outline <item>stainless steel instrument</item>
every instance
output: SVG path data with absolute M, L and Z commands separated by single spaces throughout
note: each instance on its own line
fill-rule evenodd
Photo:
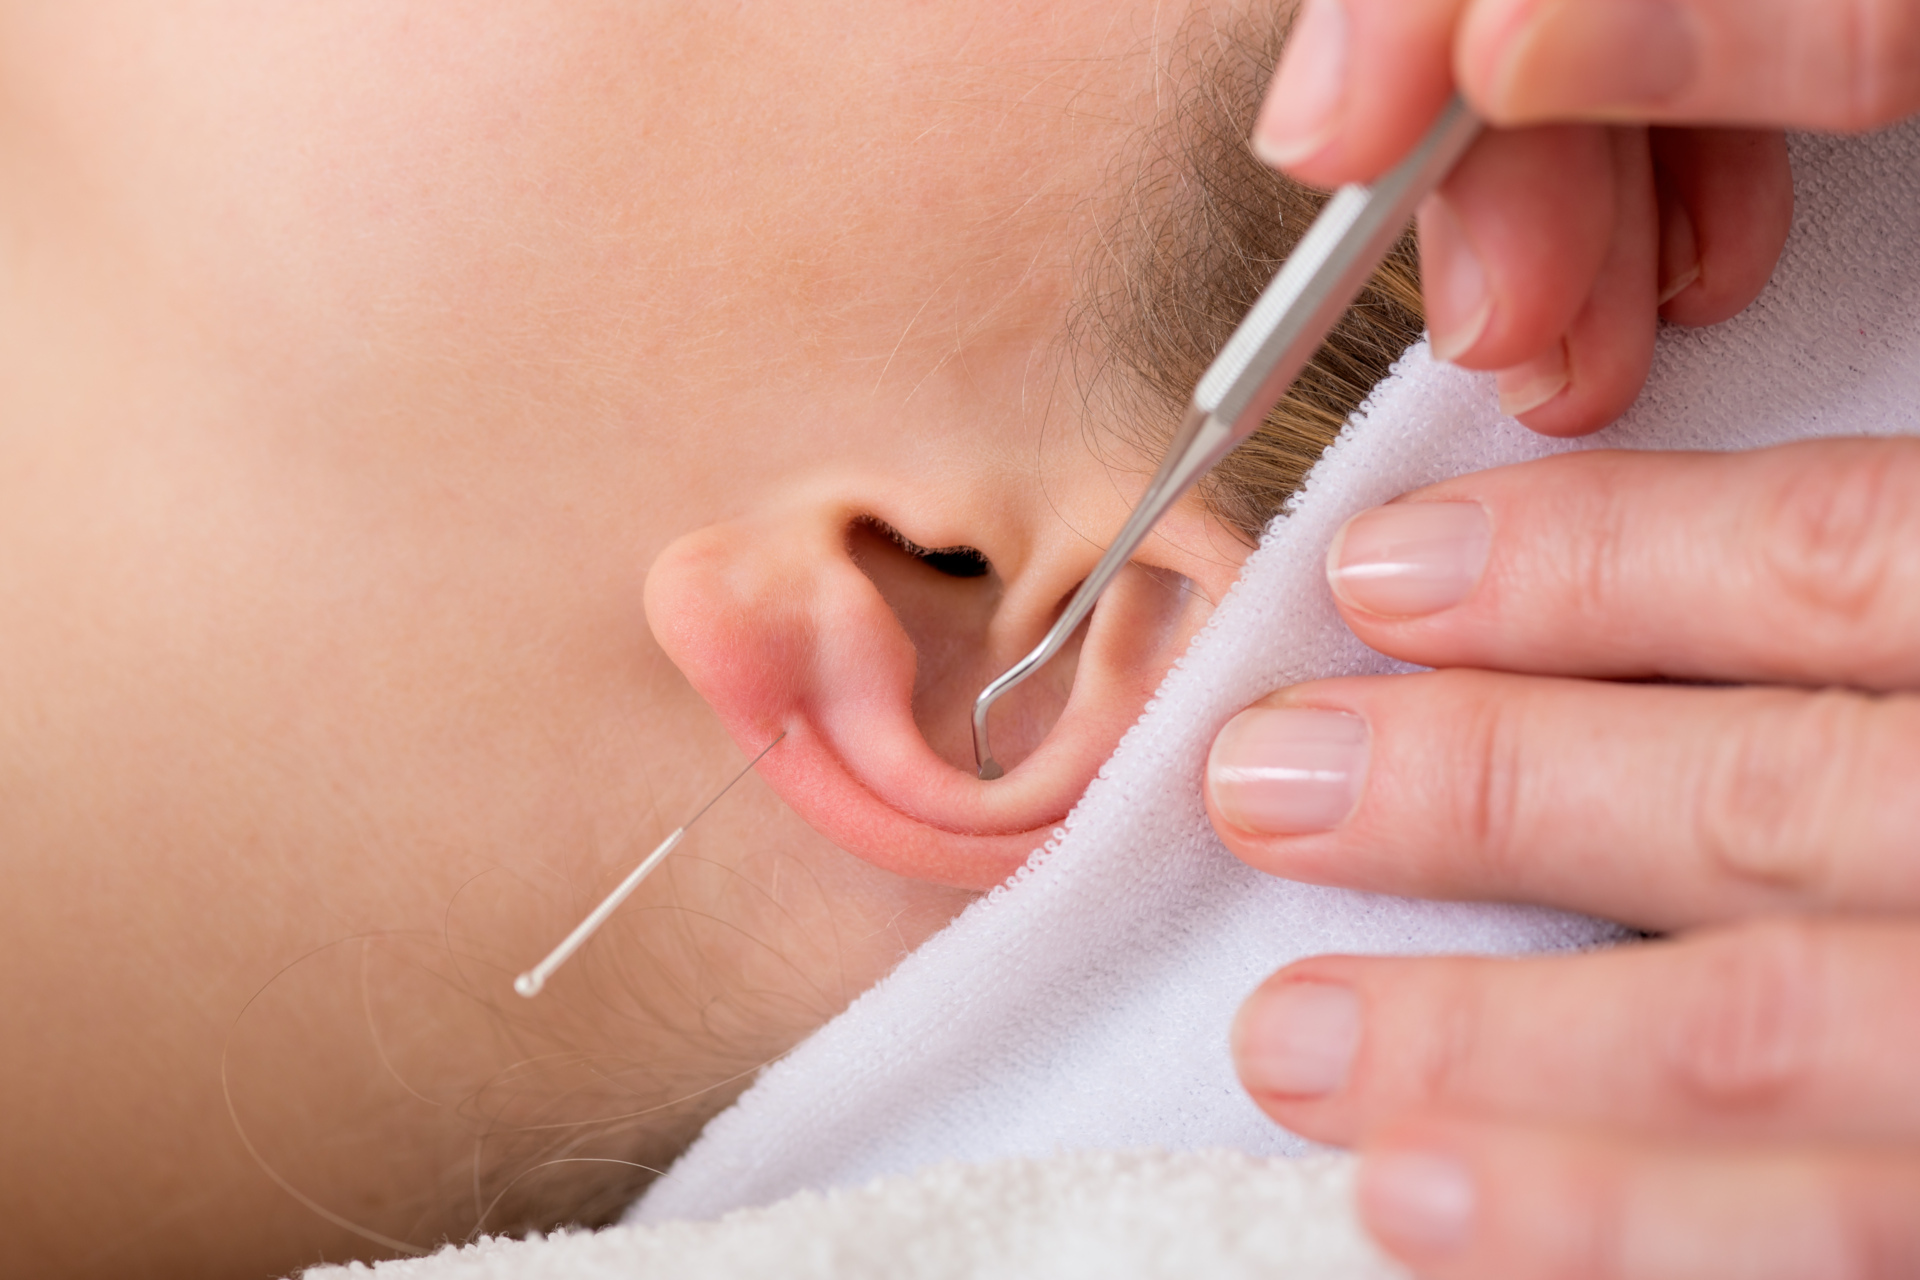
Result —
M 1406 159 L 1371 185 L 1348 185 L 1335 193 L 1201 378 L 1167 456 L 1123 528 L 1037 647 L 980 692 L 974 706 L 971 730 L 980 778 L 996 779 L 1005 772 L 991 754 L 987 721 L 994 702 L 1053 658 L 1093 608 L 1101 594 L 1162 518 L 1212 467 L 1255 432 L 1317 350 L 1400 235 L 1420 201 L 1443 179 L 1481 130 L 1481 123 L 1457 95 Z

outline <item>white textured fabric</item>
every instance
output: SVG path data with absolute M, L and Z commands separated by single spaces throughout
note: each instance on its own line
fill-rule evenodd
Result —
M 308 1270 L 304 1280 L 338 1280 L 377 1274 L 381 1280 L 863 1280 L 1277 1280 L 1404 1280 L 1405 1274 L 1368 1244 L 1351 1212 L 1351 1160 L 1340 1156 L 1268 1161 L 1217 1151 L 1187 1154 L 1086 1152 L 1039 1161 L 938 1165 L 855 1189 L 800 1193 L 770 1208 L 738 1211 L 715 1222 L 624 1225 L 598 1233 L 568 1232 L 520 1241 L 488 1239 L 423 1259 Z
M 632 1212 L 638 1222 L 700 1217 L 951 1160 L 983 1161 L 1088 1149 L 1225 1147 L 1262 1155 L 1298 1154 L 1305 1144 L 1270 1125 L 1237 1088 L 1225 1049 L 1229 1021 L 1243 994 L 1279 965 L 1318 952 L 1515 952 L 1600 942 L 1605 926 L 1539 910 L 1411 902 L 1280 882 L 1243 868 L 1211 836 L 1198 793 L 1205 750 L 1219 724 L 1269 689 L 1301 679 L 1394 669 L 1355 640 L 1333 612 L 1321 572 L 1324 547 L 1347 516 L 1438 478 L 1578 447 L 1739 449 L 1819 434 L 1915 432 L 1920 410 L 1920 132 L 1906 127 L 1865 140 L 1795 139 L 1798 201 L 1793 238 L 1773 282 L 1755 306 L 1725 326 L 1664 332 L 1650 386 L 1624 422 L 1582 443 L 1547 441 L 1498 416 L 1489 379 L 1434 363 L 1417 347 L 1368 402 L 1248 563 L 1240 581 L 1068 820 L 1067 829 L 1010 884 L 983 899 L 763 1078 L 708 1130 Z

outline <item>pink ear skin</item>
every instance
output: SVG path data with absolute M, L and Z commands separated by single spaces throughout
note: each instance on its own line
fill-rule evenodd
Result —
M 898 874 L 958 887 L 985 889 L 1005 880 L 1048 838 L 1142 708 L 1177 651 L 1209 610 L 1176 575 L 1133 566 L 1110 588 L 1073 653 L 1061 655 L 1055 685 L 1072 676 L 1072 692 L 1057 722 L 1024 760 L 1018 754 L 1044 730 L 1033 713 L 995 711 L 995 742 L 1017 761 L 1000 781 L 980 782 L 973 772 L 966 727 L 973 697 L 986 681 L 1037 640 L 1049 617 L 1021 618 L 1013 642 L 989 640 L 1019 598 L 1040 598 L 1056 609 L 1098 555 L 1090 545 L 1079 560 L 1061 557 L 1050 580 L 1016 592 L 998 581 L 938 579 L 923 562 L 875 566 L 874 538 L 860 548 L 860 510 L 822 505 L 812 510 L 710 526 L 671 543 L 648 573 L 646 607 L 651 629 L 671 660 L 713 707 L 742 751 L 757 752 L 784 729 L 788 736 L 759 766 L 760 773 L 801 817 L 840 847 Z

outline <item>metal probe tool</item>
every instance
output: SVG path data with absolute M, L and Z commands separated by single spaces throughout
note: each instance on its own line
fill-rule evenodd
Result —
M 543 959 L 531 969 L 519 975 L 513 983 L 514 992 L 529 999 L 539 994 L 546 982 L 605 922 L 681 841 L 689 828 L 712 807 L 787 735 L 783 730 L 684 823 L 673 831 Z
M 1227 454 L 1253 434 L 1315 353 L 1402 232 L 1420 201 L 1443 179 L 1481 130 L 1481 123 L 1456 95 L 1409 155 L 1372 185 L 1345 185 L 1334 194 L 1202 376 L 1168 454 L 1114 542 L 1082 583 L 1039 645 L 977 695 L 972 718 L 973 742 L 980 779 L 999 779 L 1005 770 L 992 758 L 987 719 L 994 702 L 1054 658 L 1164 514 Z

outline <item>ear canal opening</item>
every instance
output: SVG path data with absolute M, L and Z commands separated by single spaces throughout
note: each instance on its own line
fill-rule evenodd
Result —
M 962 578 L 974 578 L 987 576 L 991 571 L 991 565 L 982 553 L 972 547 L 959 547 L 921 550 L 918 556 L 935 570 L 949 577 Z
M 964 579 L 986 577 L 992 573 L 992 565 L 984 553 L 970 546 L 960 545 L 930 549 L 914 542 L 888 523 L 873 516 L 862 516 L 856 523 L 887 537 L 910 556 L 921 561 L 944 576 Z
M 845 536 L 849 555 L 886 604 L 914 652 L 909 713 L 925 744 L 944 762 L 970 777 L 977 776 L 972 729 L 973 700 L 1022 653 L 997 652 L 990 640 L 1005 586 L 984 554 L 969 546 L 930 548 L 910 540 L 884 520 L 868 515 L 849 520 Z M 1088 698 L 1115 707 L 1144 702 L 1164 671 L 1175 633 L 1186 615 L 1186 580 L 1176 573 L 1133 565 L 1109 588 L 1096 615 L 1107 620 Z M 1096 619 L 1089 616 L 1050 661 L 996 704 L 993 714 L 994 755 L 1009 772 L 1042 747 L 1067 712 L 1081 678 L 1081 661 Z M 1073 593 L 1070 586 L 1055 604 L 1055 618 Z
M 971 777 L 975 774 L 970 712 L 975 695 L 1003 669 L 988 641 L 1004 585 L 985 554 L 966 545 L 931 548 L 912 541 L 879 517 L 864 516 L 849 523 L 846 542 L 855 563 L 879 591 L 915 651 L 910 714 L 926 743 L 940 759 Z M 1009 764 L 1026 757 L 1050 731 L 1070 697 L 1079 637 L 1044 676 L 1023 687 L 996 718 L 996 730 L 1006 735 Z

